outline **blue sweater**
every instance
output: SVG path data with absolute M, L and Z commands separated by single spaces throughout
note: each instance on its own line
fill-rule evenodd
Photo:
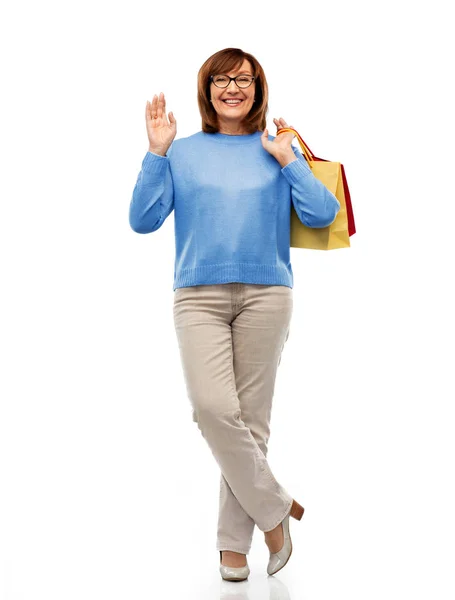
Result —
M 290 227 L 291 201 L 301 222 L 310 227 L 317 228 L 325 227 L 333 222 L 340 207 L 338 200 L 313 174 L 301 152 L 292 144 L 296 159 L 282 168 L 276 159 L 263 148 L 260 138 L 262 131 L 247 135 L 232 135 L 199 131 L 191 136 L 174 140 L 165 157 L 148 151 L 143 160 L 129 207 L 129 224 L 136 233 L 150 233 L 159 229 L 174 209 L 175 257 L 173 289 L 190 286 L 234 282 L 258 284 L 293 286 L 293 274 L 290 259 Z

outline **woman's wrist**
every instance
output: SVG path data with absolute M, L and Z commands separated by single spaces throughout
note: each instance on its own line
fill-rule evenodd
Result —
M 297 158 L 292 149 L 291 150 L 281 153 L 276 156 L 276 159 L 279 163 L 282 168 L 284 167 L 291 162 L 295 160 L 297 160 Z
M 161 156 L 165 156 L 166 154 L 166 152 L 161 151 L 163 150 L 156 149 L 149 147 L 148 151 L 154 154 L 160 155 Z

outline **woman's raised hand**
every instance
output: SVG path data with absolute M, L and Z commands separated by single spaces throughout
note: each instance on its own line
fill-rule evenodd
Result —
M 169 121 L 165 113 L 166 104 L 164 94 L 161 92 L 158 97 L 155 93 L 151 103 L 147 100 L 146 111 L 146 119 L 147 133 L 149 141 L 149 151 L 164 156 L 175 138 L 176 132 L 176 120 L 172 112 L 169 112 Z

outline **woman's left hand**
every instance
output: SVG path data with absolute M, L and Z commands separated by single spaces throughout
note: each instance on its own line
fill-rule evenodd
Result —
M 261 136 L 261 141 L 264 148 L 266 150 L 277 159 L 287 155 L 294 155 L 291 142 L 296 135 L 292 132 L 287 132 L 276 136 L 274 140 L 270 141 L 268 138 L 268 130 L 266 128 Z M 278 129 L 292 127 L 292 125 L 288 125 L 283 118 L 278 119 L 274 118 L 273 120 Z

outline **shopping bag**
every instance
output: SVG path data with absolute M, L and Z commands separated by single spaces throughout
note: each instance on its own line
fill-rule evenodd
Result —
M 286 132 L 293 132 L 298 140 L 304 157 L 314 176 L 322 182 L 336 197 L 340 203 L 340 209 L 333 223 L 325 228 L 311 228 L 305 225 L 300 220 L 292 204 L 291 210 L 291 238 L 290 243 L 291 247 L 311 249 L 329 250 L 350 247 L 350 238 L 356 231 L 351 199 L 344 168 L 342 164 L 317 157 L 313 154 L 298 132 L 293 128 L 282 128 L 277 131 L 277 135 Z

